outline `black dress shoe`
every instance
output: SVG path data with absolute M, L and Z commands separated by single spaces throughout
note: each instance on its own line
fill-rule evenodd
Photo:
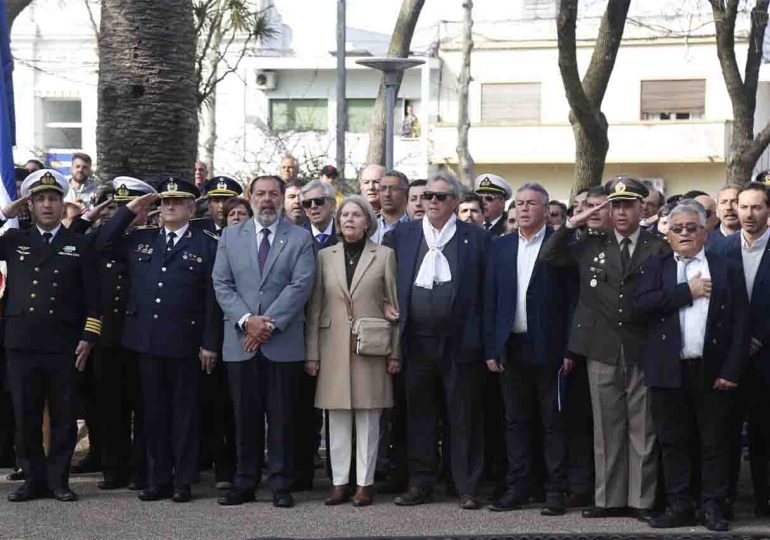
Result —
M 273 506 L 279 508 L 289 508 L 293 507 L 295 503 L 293 497 L 290 492 L 286 491 L 276 491 L 273 496 Z
M 218 498 L 218 504 L 224 506 L 234 506 L 249 502 L 255 502 L 255 494 L 253 490 L 244 490 L 233 488 L 226 494 Z
M 711 531 L 722 532 L 726 531 L 730 528 L 728 522 L 724 517 L 720 505 L 714 501 L 709 501 L 705 503 L 699 522 L 704 526 Z
M 394 504 L 398 506 L 414 506 L 433 502 L 432 492 L 432 488 L 410 487 L 406 492 L 398 496 L 394 500 Z
M 665 513 L 654 518 L 647 523 L 653 528 L 674 528 L 690 526 L 698 524 L 692 509 L 686 508 L 675 508 L 670 506 L 666 509 Z
M 628 510 L 624 507 L 611 507 L 607 508 L 594 506 L 585 509 L 581 512 L 582 518 L 593 519 L 621 517 L 628 517 Z
M 170 485 L 164 486 L 150 486 L 140 492 L 138 498 L 142 501 L 155 501 L 172 497 L 173 491 Z
M 40 498 L 44 498 L 50 495 L 50 493 L 47 489 L 25 483 L 13 491 L 8 494 L 7 499 L 11 502 L 24 502 Z
M 191 491 L 190 486 L 180 486 L 175 488 L 172 497 L 172 501 L 176 503 L 185 503 L 190 502 L 191 498 Z
M 78 497 L 69 487 L 57 487 L 52 490 L 52 494 L 55 499 L 61 502 L 72 502 L 77 501 Z
M 459 498 L 459 505 L 461 509 L 468 510 L 478 510 L 481 506 L 477 497 L 470 495 L 461 495 Z
M 98 472 L 102 469 L 98 459 L 94 457 L 91 453 L 88 453 L 77 463 L 71 467 L 71 474 L 80 474 Z
M 547 517 L 560 516 L 566 514 L 566 507 L 564 495 L 559 492 L 555 492 L 546 494 L 546 499 L 544 507 L 541 511 L 540 514 Z
M 144 490 L 147 486 L 146 481 L 142 479 L 133 479 L 128 482 L 127 489 L 134 491 L 139 491 Z
M 97 487 L 102 490 L 113 490 L 120 489 L 126 487 L 129 483 L 128 478 L 120 476 L 106 476 L 103 481 L 100 481 L 97 485 Z
M 23 481 L 25 478 L 23 470 L 21 468 L 17 468 L 7 476 L 7 480 L 10 481 Z
M 496 512 L 510 511 L 520 509 L 527 503 L 528 498 L 525 496 L 512 490 L 508 490 L 499 498 L 495 502 L 489 506 L 489 510 Z
M 648 523 L 660 515 L 660 512 L 650 509 L 630 509 L 629 513 L 630 517 L 634 517 L 641 522 Z

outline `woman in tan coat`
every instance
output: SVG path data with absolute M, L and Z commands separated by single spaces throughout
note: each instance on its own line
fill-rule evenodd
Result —
M 386 303 L 397 309 L 395 253 L 389 248 L 375 244 L 368 238 L 375 232 L 377 225 L 373 209 L 365 198 L 354 194 L 343 200 L 336 215 L 342 242 L 319 252 L 315 287 L 310 302 L 306 324 L 306 369 L 309 374 L 318 377 L 315 406 L 328 410 L 329 450 L 334 485 L 326 505 L 340 504 L 347 501 L 353 426 L 355 421 L 357 490 L 352 503 L 358 507 L 371 504 L 379 435 L 379 423 L 382 409 L 393 406 L 391 376 L 400 370 L 398 325 L 393 323 L 390 332 L 390 354 L 386 356 L 361 356 L 353 352 L 350 323 L 362 318 L 385 319 L 384 311 Z

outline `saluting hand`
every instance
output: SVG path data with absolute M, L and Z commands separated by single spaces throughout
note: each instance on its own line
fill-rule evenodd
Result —
M 83 372 L 85 368 L 87 360 L 93 347 L 93 344 L 89 342 L 84 340 L 80 340 L 76 348 L 75 354 L 76 354 L 75 366 L 78 371 Z
M 143 214 L 147 212 L 152 204 L 159 200 L 159 195 L 156 193 L 149 193 L 134 199 L 127 204 L 127 208 L 134 214 Z
M 611 202 L 608 200 L 592 208 L 590 208 L 571 217 L 567 220 L 565 224 L 568 229 L 574 229 L 579 227 L 587 222 L 589 218 L 607 206 Z
M 16 218 L 27 204 L 29 197 L 22 197 L 18 199 L 5 206 L 2 210 L 3 215 L 8 219 Z
M 211 374 L 213 371 L 218 357 L 217 353 L 201 348 L 199 352 L 199 358 L 201 365 L 201 369 L 207 373 L 207 374 Z
M 112 202 L 112 198 L 108 198 L 108 199 L 88 210 L 83 216 L 84 219 L 93 223 L 100 217 L 104 209 Z

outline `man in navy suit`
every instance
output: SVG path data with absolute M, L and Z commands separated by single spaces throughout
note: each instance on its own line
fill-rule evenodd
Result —
M 554 232 L 546 224 L 549 195 L 541 185 L 533 183 L 519 187 L 515 199 L 518 233 L 497 238 L 490 251 L 486 270 L 484 322 L 486 363 L 490 372 L 502 374 L 500 380 L 505 408 L 508 471 L 506 492 L 489 508 L 495 511 L 506 511 L 520 508 L 527 503 L 532 487 L 533 436 L 539 433 L 534 424 L 541 421 L 545 440 L 545 459 L 547 471 L 546 500 L 542 515 L 552 516 L 565 514 L 566 468 L 566 444 L 562 416 L 558 406 L 559 370 L 565 354 L 569 310 L 565 308 L 570 280 L 566 270 L 537 260 L 544 240 Z
M 312 234 L 316 251 L 334 245 L 339 241 L 333 217 L 335 206 L 336 189 L 330 184 L 324 183 L 319 180 L 314 180 L 302 187 L 300 194 L 300 201 L 307 219 L 303 226 Z
M 489 238 L 481 228 L 458 221 L 455 214 L 460 188 L 454 176 L 442 174 L 431 178 L 423 195 L 426 206 L 426 217 L 419 221 L 401 224 L 388 235 L 388 243 L 396 252 L 398 271 L 398 288 L 402 349 L 405 360 L 405 380 L 407 400 L 407 441 L 409 468 L 409 490 L 394 500 L 397 505 L 408 506 L 431 502 L 433 485 L 437 482 L 438 466 L 436 454 L 440 396 L 442 387 L 446 397 L 450 437 L 451 467 L 462 509 L 476 509 L 480 506 L 476 494 L 483 470 L 483 450 L 480 385 L 482 370 L 482 318 L 484 270 Z
M 749 361 L 743 383 L 740 387 L 730 423 L 730 498 L 734 500 L 741 462 L 741 436 L 744 418 L 749 422 L 749 449 L 751 460 L 751 471 L 755 500 L 755 514 L 762 516 L 770 516 L 769 494 L 767 475 L 767 450 L 770 446 L 770 424 L 767 413 L 770 402 L 770 319 L 766 316 L 770 310 L 770 255 L 768 251 L 768 240 L 770 233 L 767 222 L 770 211 L 770 202 L 767 186 L 759 183 L 750 183 L 738 195 L 737 210 L 741 228 L 739 233 L 726 237 L 721 246 L 721 253 L 739 264 L 742 268 L 750 302 L 750 317 L 751 343 Z
M 665 513 L 651 520 L 650 525 L 656 529 L 695 525 L 695 504 L 690 487 L 693 448 L 700 447 L 701 461 L 702 502 L 699 514 L 700 522 L 711 531 L 726 531 L 728 526 L 721 509 L 728 492 L 728 463 L 727 422 L 733 392 L 740 380 L 749 344 L 747 296 L 740 270 L 729 260 L 713 252 L 706 253 L 704 249 L 707 233 L 705 208 L 694 200 L 684 199 L 670 212 L 668 237 L 673 253 L 653 258 L 647 262 L 635 292 L 634 315 L 648 321 L 648 337 L 645 358 L 646 384 L 650 387 L 653 417 L 662 454 L 668 507 Z

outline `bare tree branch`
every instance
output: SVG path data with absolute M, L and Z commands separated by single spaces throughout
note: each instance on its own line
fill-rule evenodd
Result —
M 15 19 L 33 0 L 6 0 L 6 9 L 7 13 L 8 25 L 9 29 L 11 28 Z
M 583 79 L 583 86 L 588 99 L 595 108 L 600 108 L 613 70 L 624 31 L 625 23 L 631 0 L 610 0 L 603 16 L 596 43 L 589 66 Z

